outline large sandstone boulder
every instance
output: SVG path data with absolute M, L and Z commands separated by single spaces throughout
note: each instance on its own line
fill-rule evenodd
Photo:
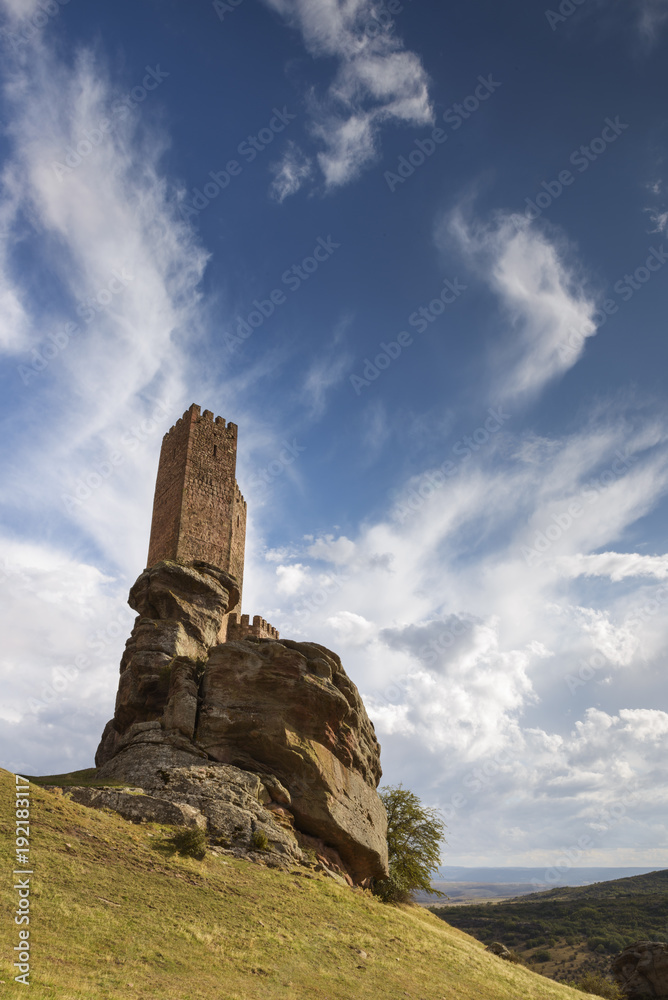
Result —
M 201 705 L 194 740 L 213 760 L 274 773 L 291 791 L 291 808 L 298 828 L 335 846 L 356 881 L 385 874 L 387 859 L 385 810 L 375 790 L 381 775 L 378 742 L 357 690 L 347 676 L 337 655 L 315 643 L 250 639 L 219 645 L 212 650 L 201 682 Z
M 625 994 L 630 998 L 658 998 L 664 1000 L 668 997 L 668 942 L 658 942 L 640 941 L 626 948 L 613 960 L 611 968 L 613 976 Z
M 130 604 L 140 613 L 124 653 L 114 719 L 106 726 L 96 758 L 100 777 L 127 782 L 173 802 L 173 774 L 193 774 L 200 767 L 231 767 L 214 772 L 219 791 L 233 770 L 272 791 L 272 822 L 288 830 L 293 843 L 318 843 L 323 857 L 338 858 L 356 883 L 387 874 L 386 815 L 376 790 L 381 775 L 379 744 L 356 687 L 347 676 L 337 655 L 317 644 L 252 638 L 216 645 L 220 625 L 234 595 L 234 580 L 202 564 L 191 567 L 165 561 L 143 573 L 131 591 Z M 199 809 L 192 795 L 178 800 Z M 211 809 L 202 811 L 214 831 Z

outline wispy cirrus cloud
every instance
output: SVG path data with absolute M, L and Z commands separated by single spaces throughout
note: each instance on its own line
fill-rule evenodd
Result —
M 310 420 L 319 419 L 325 412 L 328 392 L 345 379 L 351 364 L 351 353 L 345 344 L 345 336 L 351 320 L 344 318 L 336 326 L 329 343 L 311 361 L 304 377 L 300 394 L 301 399 L 308 409 Z
M 668 4 L 667 0 L 639 0 L 638 4 L 639 16 L 638 24 L 641 35 L 648 43 L 653 44 L 657 41 L 659 35 L 668 19 Z
M 385 122 L 419 127 L 433 120 L 427 76 L 418 55 L 405 49 L 391 22 L 381 25 L 376 17 L 378 5 L 371 0 L 264 0 L 289 24 L 301 33 L 307 51 L 316 58 L 331 57 L 337 60 L 337 70 L 325 93 L 311 92 L 308 98 L 310 121 L 309 129 L 319 148 L 316 158 L 327 189 L 337 188 L 355 179 L 378 155 L 380 129 Z M 275 192 L 284 197 L 295 192 L 309 175 L 304 166 L 299 172 L 295 165 L 296 150 L 289 148 L 276 170 Z M 380 30 L 371 30 L 370 25 L 377 25 Z
M 560 572 L 566 576 L 607 577 L 615 583 L 628 578 L 646 577 L 668 579 L 668 555 L 654 556 L 641 555 L 632 552 L 628 553 L 605 552 L 591 555 L 580 555 L 562 557 L 558 561 Z
M 16 439 L 0 499 L 6 510 L 17 504 L 35 510 L 55 496 L 75 497 L 51 517 L 71 519 L 113 558 L 125 563 L 110 527 L 121 508 L 126 507 L 125 523 L 134 525 L 133 504 L 150 498 L 149 476 L 140 494 L 125 487 L 144 465 L 146 448 L 152 455 L 164 426 L 185 396 L 189 364 L 183 338 L 200 336 L 202 325 L 197 287 L 208 257 L 176 212 L 179 192 L 160 175 L 159 164 L 166 140 L 152 125 L 148 91 L 145 105 L 125 106 L 125 114 L 114 114 L 123 88 L 112 86 L 93 51 L 80 50 L 72 66 L 62 63 L 44 40 L 33 40 L 30 58 L 23 54 L 6 64 L 5 101 L 12 114 L 7 129 L 10 148 L 3 170 L 4 228 L 0 237 L 0 260 L 7 260 L 18 238 L 24 247 L 21 271 L 5 267 L 2 297 L 9 307 L 3 346 L 13 357 L 16 396 L 39 414 L 39 401 L 59 395 L 69 403 L 38 437 L 43 453 L 34 446 L 22 452 Z M 112 474 L 97 488 L 86 487 L 87 476 L 98 482 L 100 465 L 106 469 L 111 454 L 117 455 Z M 142 528 L 126 535 L 129 561 L 136 562 L 135 546 L 144 545 Z M 35 288 L 47 281 L 49 297 L 34 295 Z M 20 433 L 33 437 L 32 420 L 27 418 Z M 113 128 L 103 133 L 100 122 L 112 120 Z M 151 420 L 159 407 L 163 416 Z
M 41 9 L 42 5 L 39 0 L 0 0 L 0 9 L 8 19 L 11 25 L 15 25 L 32 19 L 37 12 Z
M 519 214 L 497 212 L 490 221 L 481 221 L 458 208 L 448 214 L 439 228 L 437 238 L 442 246 L 453 245 L 461 253 L 478 276 L 499 299 L 502 310 L 512 329 L 508 335 L 501 335 L 493 351 L 494 385 L 497 399 L 532 398 L 547 384 L 570 369 L 584 352 L 586 339 L 596 334 L 596 300 L 583 282 L 577 260 L 564 239 L 548 233 Z
M 273 166 L 274 179 L 270 188 L 270 192 L 273 198 L 280 203 L 299 190 L 305 180 L 312 176 L 313 167 L 311 158 L 305 155 L 298 145 L 292 141 L 289 141 L 281 161 Z

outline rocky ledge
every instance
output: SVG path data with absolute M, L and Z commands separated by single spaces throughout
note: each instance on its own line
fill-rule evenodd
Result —
M 668 1000 L 668 943 L 662 942 L 639 941 L 627 947 L 613 960 L 611 968 L 613 976 L 625 995 L 633 1000 L 644 998 L 655 998 L 655 1000 Z
M 187 565 L 163 561 L 142 574 L 130 592 L 130 604 L 139 614 L 124 653 L 114 719 L 107 724 L 96 757 L 99 778 L 125 782 L 145 794 L 79 788 L 71 794 L 81 804 L 110 806 L 129 818 L 151 819 L 205 827 L 214 841 L 251 854 L 259 843 L 279 863 L 300 859 L 304 850 L 314 850 L 327 865 L 357 885 L 387 874 L 386 816 L 376 790 L 381 774 L 379 744 L 358 692 L 335 653 L 315 643 L 253 638 L 216 644 L 221 622 L 235 595 L 235 580 L 204 564 Z

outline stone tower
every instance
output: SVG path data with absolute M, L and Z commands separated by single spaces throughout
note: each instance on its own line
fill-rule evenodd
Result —
M 238 584 L 240 597 L 243 583 L 246 522 L 246 504 L 236 481 L 237 426 L 206 410 L 201 414 L 199 405 L 193 404 L 163 438 L 156 483 L 148 557 L 148 568 L 163 560 L 174 560 L 186 563 L 205 562 L 233 576 Z

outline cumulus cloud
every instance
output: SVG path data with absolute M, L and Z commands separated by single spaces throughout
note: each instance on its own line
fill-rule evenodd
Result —
M 660 780 L 661 756 L 666 751 L 668 714 L 654 710 L 623 710 L 613 714 L 591 708 L 576 721 L 572 731 L 563 736 L 527 728 L 500 750 L 493 751 L 472 762 L 461 762 L 458 756 L 438 756 L 442 766 L 431 781 L 432 796 L 436 796 L 448 825 L 448 855 L 457 857 L 457 863 L 496 863 L 499 839 L 508 845 L 507 863 L 545 865 L 545 871 L 537 876 L 547 887 L 556 883 L 564 870 L 578 865 L 647 863 L 665 866 L 666 848 L 665 831 L 647 822 L 656 805 L 668 801 Z
M 336 538 L 329 534 L 319 538 L 310 545 L 307 551 L 312 558 L 338 565 L 349 565 L 356 554 L 356 547 L 354 542 L 344 536 Z
M 478 275 L 498 297 L 502 308 L 512 328 L 512 335 L 504 338 L 494 351 L 495 399 L 509 399 L 533 396 L 548 383 L 571 368 L 583 353 L 586 339 L 596 333 L 596 302 L 582 282 L 573 254 L 565 244 L 519 214 L 497 213 L 490 223 L 467 218 L 459 208 L 448 215 L 439 232 L 439 240 L 444 244 L 452 241 Z
M 417 739 L 435 749 L 454 749 L 461 760 L 469 760 L 494 751 L 504 745 L 515 724 L 515 714 L 534 696 L 527 669 L 535 653 L 531 650 L 502 650 L 499 643 L 498 622 L 493 619 L 484 623 L 467 623 L 466 639 L 455 646 L 443 649 L 445 638 L 457 625 L 452 617 L 443 622 L 438 638 L 419 652 L 422 658 L 435 663 L 434 667 L 414 670 L 403 681 L 404 697 L 400 706 L 380 702 L 371 694 L 368 699 L 369 708 L 381 731 Z M 395 629 L 382 632 L 395 646 L 401 643 L 401 634 Z M 414 625 L 410 630 L 409 642 L 415 638 Z
M 12 625 L 5 638 L 0 669 L 4 692 L 0 717 L 4 723 L 0 741 L 0 758 L 5 766 L 34 773 L 43 768 L 43 760 L 54 761 L 54 770 L 71 768 L 73 755 L 94 752 L 99 727 L 106 722 L 105 713 L 113 702 L 117 676 L 117 662 L 134 619 L 116 579 L 52 546 L 4 539 L 0 580 L 3 608 Z M 70 740 L 73 729 L 77 729 L 77 742 Z
M 418 56 L 404 48 L 386 11 L 383 16 L 374 0 L 264 0 L 301 34 L 307 51 L 316 58 L 328 57 L 337 60 L 337 70 L 325 94 L 309 96 L 310 130 L 320 148 L 316 158 L 328 189 L 337 188 L 355 179 L 377 156 L 380 130 L 384 122 L 419 127 L 433 120 L 427 76 Z M 298 189 L 307 174 L 300 176 L 295 164 L 295 150 L 289 150 L 277 173 L 274 194 L 285 198 Z
M 288 565 L 280 565 L 276 567 L 277 588 L 278 592 L 286 595 L 291 596 L 304 589 L 309 579 L 309 570 L 299 563 Z
M 345 643 L 355 646 L 364 646 L 376 635 L 376 626 L 371 622 L 367 621 L 364 617 L 353 612 L 342 611 L 326 620 Z

